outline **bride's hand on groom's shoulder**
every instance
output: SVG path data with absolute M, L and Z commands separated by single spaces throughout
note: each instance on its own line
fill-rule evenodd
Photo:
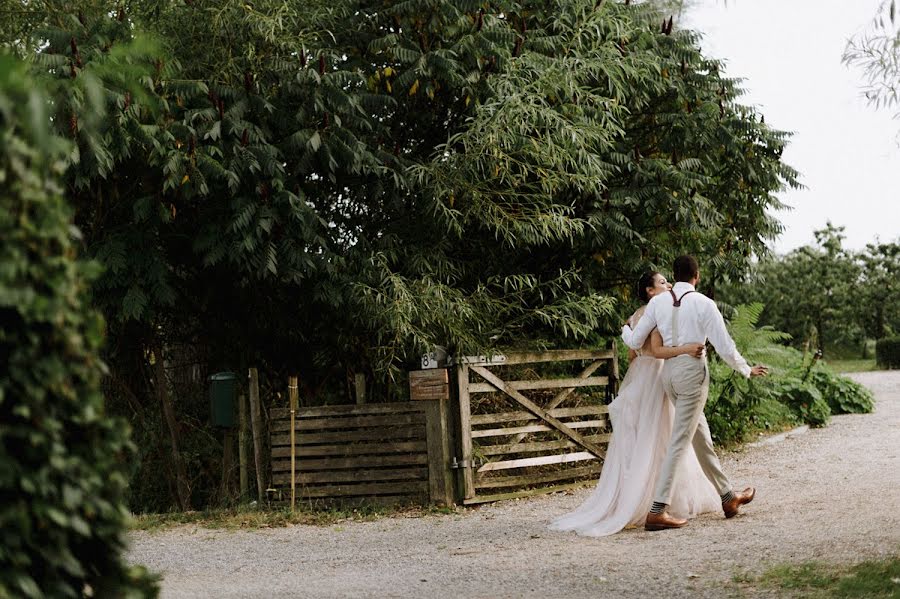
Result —
M 705 352 L 705 344 L 697 343 L 692 343 L 688 344 L 685 344 L 684 349 L 686 354 L 690 355 L 696 358 L 702 358 Z

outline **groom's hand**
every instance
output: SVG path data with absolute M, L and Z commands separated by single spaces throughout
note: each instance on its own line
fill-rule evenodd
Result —
M 751 368 L 750 377 L 764 376 L 768 376 L 768 367 L 761 365 L 756 365 Z

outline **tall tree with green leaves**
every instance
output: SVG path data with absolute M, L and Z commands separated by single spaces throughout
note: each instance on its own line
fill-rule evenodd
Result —
M 191 486 L 211 454 L 190 440 L 202 438 L 205 414 L 195 388 L 176 382 L 174 363 L 194 359 L 208 369 L 235 369 L 257 364 L 272 376 L 299 372 L 303 402 L 340 402 L 354 373 L 366 373 L 373 397 L 402 395 L 398 381 L 422 351 L 440 343 L 456 354 L 518 347 L 593 344 L 616 329 L 634 280 L 646 267 L 667 267 L 674 255 L 690 250 L 702 257 L 710 283 L 742 273 L 779 232 L 777 190 L 796 183 L 796 173 L 779 159 L 787 137 L 740 103 L 740 82 L 723 74 L 720 63 L 699 53 L 697 34 L 682 29 L 654 6 L 580 0 L 479 2 L 442 0 L 309 2 L 136 0 L 122 4 L 97 0 L 16 30 L 19 51 L 55 78 L 55 127 L 77 144 L 79 161 L 68 171 L 66 196 L 75 207 L 87 251 L 106 266 L 93 295 L 109 320 L 109 390 L 144 432 L 147 455 L 177 475 L 167 483 L 176 504 L 187 508 L 197 493 Z M 97 80 L 108 115 L 95 130 L 79 126 L 87 118 L 80 90 L 85 80 Z M 141 31 L 157 37 L 160 50 L 122 63 L 115 50 Z M 123 75 L 136 66 L 148 70 L 139 90 L 125 86 Z

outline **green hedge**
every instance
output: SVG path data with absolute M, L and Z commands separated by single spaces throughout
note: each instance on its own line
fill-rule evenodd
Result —
M 123 463 L 132 449 L 124 423 L 106 416 L 99 387 L 104 366 L 97 356 L 103 335 L 103 320 L 87 305 L 90 266 L 76 260 L 70 211 L 62 199 L 58 181 L 72 146 L 49 132 L 50 114 L 41 92 L 20 61 L 0 53 L 0 274 L 0 422 L 0 573 L 0 597 L 155 597 L 156 583 L 142 569 L 129 567 L 122 558 L 126 513 L 123 502 L 126 480 Z
M 882 338 L 876 342 L 876 363 L 879 367 L 891 369 L 900 368 L 900 337 Z

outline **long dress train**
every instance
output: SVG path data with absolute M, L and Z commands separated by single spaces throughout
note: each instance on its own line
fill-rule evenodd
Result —
M 603 536 L 613 534 L 629 526 L 643 525 L 652 502 L 652 495 L 661 464 L 665 456 L 673 424 L 674 408 L 664 393 L 661 377 L 664 361 L 647 356 L 639 356 L 633 360 L 621 385 L 619 394 L 608 408 L 613 431 L 598 484 L 586 501 L 574 511 L 554 520 L 549 527 L 554 530 L 573 531 L 585 536 Z M 721 501 L 713 486 L 704 475 L 692 447 L 687 453 L 675 485 L 669 512 L 676 517 L 692 518 L 701 513 L 721 510 Z

